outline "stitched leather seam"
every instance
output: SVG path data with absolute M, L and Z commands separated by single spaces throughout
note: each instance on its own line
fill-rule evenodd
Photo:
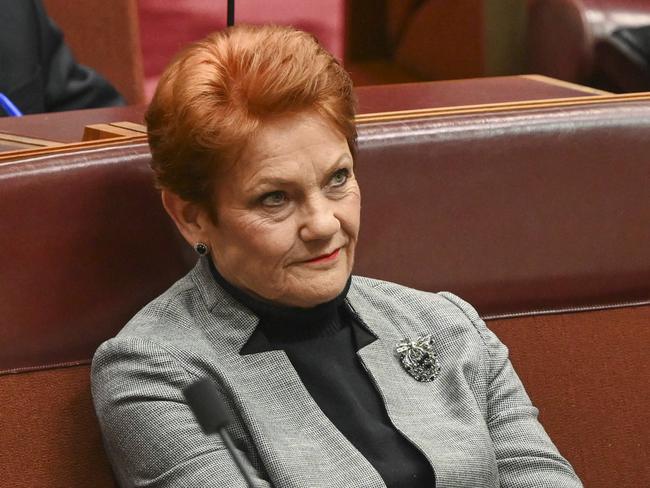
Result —
M 643 301 L 619 302 L 608 304 L 604 304 L 584 306 L 566 307 L 554 309 L 535 309 L 527 311 L 498 314 L 481 315 L 482 320 L 491 320 L 513 318 L 532 316 L 584 312 L 606 310 L 620 308 L 627 308 L 650 305 L 650 300 L 641 300 Z
M 66 368 L 80 366 L 84 366 L 92 364 L 90 359 L 83 359 L 85 360 L 80 360 L 40 365 L 28 366 L 23 367 L 0 370 L 0 376 L 9 374 L 13 374 L 26 373 L 47 370 Z

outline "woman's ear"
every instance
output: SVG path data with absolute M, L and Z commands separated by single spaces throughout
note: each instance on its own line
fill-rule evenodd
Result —
M 162 202 L 165 209 L 176 225 L 180 232 L 189 244 L 193 247 L 199 242 L 209 244 L 209 237 L 208 228 L 210 221 L 206 211 L 197 203 L 189 202 L 174 193 L 167 190 L 162 190 L 161 195 Z

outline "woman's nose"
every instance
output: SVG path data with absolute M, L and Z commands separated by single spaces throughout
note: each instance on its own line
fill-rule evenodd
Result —
M 309 203 L 307 210 L 305 214 L 303 223 L 300 229 L 300 238 L 305 241 L 322 240 L 328 239 L 335 235 L 341 227 L 340 222 L 336 216 L 334 210 L 334 205 L 325 198 L 321 198 Z

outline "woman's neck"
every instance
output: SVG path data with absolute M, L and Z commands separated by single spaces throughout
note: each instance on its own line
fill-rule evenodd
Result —
M 254 296 L 236 287 L 225 279 L 210 260 L 210 270 L 216 282 L 236 300 L 257 315 L 260 319 L 260 324 L 269 340 L 273 342 L 292 342 L 310 339 L 335 333 L 342 328 L 341 312 L 351 281 L 350 277 L 341 293 L 333 299 L 310 308 L 292 307 L 271 302 Z

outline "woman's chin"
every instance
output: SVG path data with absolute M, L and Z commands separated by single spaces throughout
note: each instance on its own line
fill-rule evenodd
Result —
M 304 308 L 311 308 L 334 299 L 342 292 L 345 287 L 348 277 L 346 276 L 344 280 L 339 279 L 325 282 L 321 282 L 311 283 L 307 286 L 301 286 L 290 289 L 282 297 L 278 297 L 277 302 L 283 305 Z

